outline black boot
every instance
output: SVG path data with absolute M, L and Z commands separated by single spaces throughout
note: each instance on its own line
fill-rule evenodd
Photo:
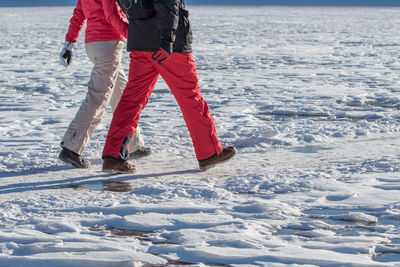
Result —
M 129 154 L 129 158 L 132 159 L 138 159 L 140 158 L 149 156 L 151 153 L 151 148 L 142 146 L 137 150 Z
M 80 155 L 66 148 L 62 148 L 62 150 L 60 153 L 58 158 L 63 162 L 72 164 L 74 167 L 79 168 L 89 168 L 91 165 L 90 161 L 87 160 L 82 158 Z

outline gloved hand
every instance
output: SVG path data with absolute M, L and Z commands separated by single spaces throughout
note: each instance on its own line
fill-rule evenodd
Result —
M 161 64 L 169 59 L 172 53 L 173 49 L 173 42 L 167 39 L 161 39 L 160 47 L 159 50 L 152 54 L 152 59 L 156 61 L 160 64 Z
M 60 64 L 64 66 L 64 67 L 68 67 L 71 63 L 73 54 L 72 50 L 73 50 L 74 43 L 73 43 L 70 41 L 66 41 L 62 50 L 61 51 L 59 61 L 60 59 Z

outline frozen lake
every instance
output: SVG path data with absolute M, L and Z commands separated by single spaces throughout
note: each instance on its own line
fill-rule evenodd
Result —
M 146 142 L 153 150 L 151 157 L 135 161 L 139 171 L 136 175 L 109 176 L 101 173 L 101 154 L 111 117 L 109 109 L 84 154 L 94 164 L 90 170 L 76 170 L 58 161 L 59 142 L 85 95 L 91 67 L 84 48 L 84 32 L 80 36 L 71 67 L 65 70 L 57 61 L 74 7 L 0 8 L 0 195 L 0 266 L 134 266 L 138 265 L 154 266 L 179 264 L 237 266 L 251 265 L 268 266 L 400 266 L 400 32 L 400 8 L 234 7 L 211 7 L 189 6 L 194 37 L 194 50 L 203 96 L 209 104 L 221 142 L 236 145 L 239 153 L 232 161 L 205 172 L 199 172 L 189 136 L 175 100 L 161 78 L 139 122 Z M 123 62 L 127 72 L 129 54 L 125 52 Z

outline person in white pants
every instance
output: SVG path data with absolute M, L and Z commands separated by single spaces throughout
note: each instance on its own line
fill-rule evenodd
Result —
M 124 16 L 119 11 L 113 0 L 102 0 L 102 3 L 96 2 L 92 0 L 79 0 L 74 12 L 74 15 L 70 21 L 70 26 L 64 47 L 61 52 L 60 57 L 60 63 L 66 67 L 71 64 L 73 47 L 79 34 L 81 27 L 79 27 L 86 19 L 85 13 L 90 16 L 91 12 L 109 22 L 106 27 L 104 22 L 97 27 L 98 31 L 100 26 L 105 33 L 103 37 L 99 37 L 93 29 L 95 24 L 91 22 L 86 29 L 85 46 L 86 52 L 89 58 L 94 65 L 91 74 L 86 97 L 82 103 L 75 117 L 69 126 L 62 140 L 61 144 L 62 150 L 59 155 L 59 159 L 78 168 L 90 168 L 90 162 L 81 156 L 91 137 L 95 129 L 101 121 L 108 103 L 110 103 L 113 113 L 117 106 L 127 83 L 127 79 L 121 64 L 122 53 L 125 39 L 122 34 L 117 39 L 115 35 L 118 31 L 111 27 L 116 22 L 110 19 L 110 14 L 117 16 Z M 136 158 L 150 155 L 151 149 L 144 147 L 144 142 L 140 133 L 140 129 L 136 129 L 129 143 L 129 149 L 131 158 Z M 100 14 L 103 16 L 99 16 L 99 10 L 105 10 Z M 116 39 L 114 40 L 103 40 L 101 39 Z M 111 32 L 107 35 L 107 30 Z

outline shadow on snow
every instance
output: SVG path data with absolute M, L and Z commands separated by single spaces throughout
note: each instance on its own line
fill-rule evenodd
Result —
M 18 192 L 35 191 L 41 190 L 62 189 L 69 188 L 78 189 L 80 188 L 98 191 L 128 192 L 132 191 L 132 189 L 128 183 L 123 182 L 130 180 L 152 178 L 173 175 L 180 175 L 198 173 L 203 171 L 196 169 L 185 170 L 141 175 L 118 176 L 107 174 L 92 175 L 88 176 L 64 179 L 60 180 L 28 183 L 19 183 L 2 186 L 0 186 L 0 194 L 5 194 Z M 29 174 L 34 174 L 41 171 L 37 170 Z M 62 170 L 66 168 L 60 167 L 59 170 Z M 53 167 L 51 171 L 55 171 Z M 91 180 L 96 179 L 98 180 Z

